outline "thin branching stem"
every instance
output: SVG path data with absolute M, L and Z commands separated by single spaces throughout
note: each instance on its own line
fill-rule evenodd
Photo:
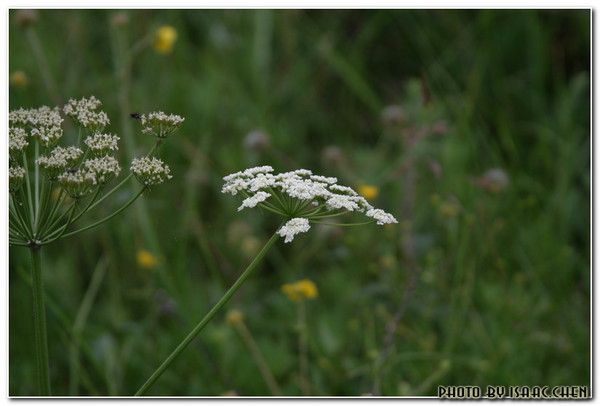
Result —
M 147 188 L 144 187 L 135 195 L 121 207 L 111 214 L 96 222 L 84 227 L 59 236 L 50 241 L 43 243 L 47 243 L 59 238 L 65 238 L 87 230 L 95 227 L 111 219 L 120 213 L 132 204 Z
M 257 267 L 267 253 L 279 237 L 277 233 L 274 233 L 254 259 L 230 288 L 212 308 L 206 315 L 194 328 L 175 349 L 155 371 L 145 383 L 140 388 L 134 396 L 144 396 L 156 381 L 172 363 L 194 339 L 228 301 Z

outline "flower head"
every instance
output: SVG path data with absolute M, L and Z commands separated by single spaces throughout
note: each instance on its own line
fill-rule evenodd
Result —
M 19 127 L 29 130 L 31 136 L 38 138 L 43 145 L 47 147 L 55 144 L 63 136 L 63 131 L 61 126 L 63 121 L 58 108 L 51 108 L 47 106 L 31 109 L 24 109 L 22 108 L 9 112 L 9 122 L 12 128 Z
M 53 180 L 66 169 L 75 165 L 83 154 L 83 151 L 76 147 L 71 146 L 69 147 L 63 147 L 57 146 L 48 155 L 40 156 L 37 160 L 38 165 L 45 170 L 48 177 Z
M 28 146 L 27 136 L 27 132 L 23 128 L 17 127 L 9 127 L 9 148 L 10 154 L 14 154 L 20 152 Z
M 294 283 L 284 284 L 281 289 L 284 294 L 292 301 L 297 302 L 303 301 L 307 299 L 313 299 L 318 297 L 318 290 L 316 284 L 312 281 L 308 279 L 304 279 L 298 281 Z
M 141 158 L 137 158 L 132 161 L 131 170 L 139 181 L 141 183 L 145 186 L 153 186 L 164 182 L 172 178 L 169 166 L 159 159 L 154 157 L 143 157 Z
M 70 99 L 63 108 L 64 114 L 72 118 L 77 123 L 83 127 L 93 132 L 100 131 L 106 127 L 110 122 L 110 121 L 106 113 L 98 110 L 102 104 L 95 96 L 91 96 L 88 98 L 74 99 Z
M 165 54 L 171 53 L 174 45 L 177 39 L 177 32 L 175 28 L 169 25 L 165 25 L 158 28 L 155 34 L 154 48 L 158 53 Z
M 150 252 L 146 250 L 142 249 L 137 252 L 137 256 L 136 257 L 138 266 L 142 268 L 149 269 L 155 268 L 158 263 L 158 259 Z
M 242 194 L 246 197 L 238 211 L 248 207 L 260 207 L 286 217 L 289 221 L 277 232 L 288 242 L 292 241 L 295 235 L 308 231 L 310 227 L 310 222 L 319 223 L 321 219 L 337 216 L 350 212 L 362 213 L 380 225 L 398 222 L 392 215 L 370 205 L 365 198 L 349 187 L 337 184 L 337 178 L 317 175 L 308 170 L 304 169 L 275 174 L 271 166 L 259 166 L 225 176 L 222 192 L 233 195 Z
M 235 309 L 231 309 L 226 315 L 226 319 L 227 323 L 233 325 L 237 325 L 243 322 L 244 318 L 244 314 L 239 310 Z
M 95 173 L 83 168 L 72 171 L 70 169 L 58 176 L 58 182 L 73 199 L 78 199 L 92 191 L 94 186 L 98 183 L 96 179 Z
M 151 134 L 159 138 L 166 138 L 178 129 L 185 119 L 179 115 L 167 114 L 161 111 L 140 115 L 140 121 L 143 128 L 142 132 L 146 134 Z
M 107 134 L 97 133 L 87 137 L 84 142 L 88 147 L 91 153 L 96 156 L 100 155 L 104 155 L 109 153 L 118 151 L 118 142 L 120 138 L 116 135 L 112 134 Z
M 10 166 L 9 169 L 9 191 L 12 193 L 16 191 L 21 187 L 25 173 L 25 169 L 19 166 Z
M 27 76 L 26 73 L 20 70 L 18 70 L 13 72 L 10 76 L 10 85 L 17 88 L 26 87 L 29 81 Z
M 118 176 L 121 170 L 121 168 L 118 162 L 114 157 L 110 156 L 105 156 L 103 157 L 95 158 L 87 160 L 83 163 L 83 167 L 94 174 L 98 183 L 103 184 L 108 182 L 114 177 Z
M 293 218 L 284 224 L 277 232 L 280 236 L 285 238 L 284 242 L 287 243 L 292 242 L 296 234 L 307 232 L 310 228 L 309 221 L 305 218 Z

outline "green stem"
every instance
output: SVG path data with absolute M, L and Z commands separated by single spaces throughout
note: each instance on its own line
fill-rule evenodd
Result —
M 230 288 L 205 316 L 184 339 L 139 389 L 134 396 L 142 396 L 152 387 L 155 382 L 164 372 L 184 349 L 190 344 L 206 325 L 229 300 L 251 274 L 279 237 L 277 233 L 274 233 L 254 259 Z
M 35 207 L 34 234 L 37 234 L 40 212 L 40 187 L 39 170 L 39 166 L 37 161 L 39 157 L 39 141 L 37 138 L 35 142 L 35 147 L 34 152 L 35 150 L 34 169 L 34 195 Z
M 26 154 L 23 151 L 23 161 L 25 172 L 25 180 L 27 199 L 29 206 L 29 214 L 30 216 L 29 221 L 31 225 L 32 230 L 34 230 L 34 208 L 31 189 L 31 184 L 29 175 L 29 171 Z
M 50 390 L 49 369 L 46 322 L 46 318 L 44 300 L 44 295 L 41 266 L 41 246 L 34 246 L 30 248 L 32 260 L 32 272 L 33 310 L 34 332 L 38 387 L 38 395 L 43 396 L 50 396 Z
M 79 201 L 75 201 L 67 211 L 59 218 L 62 219 L 67 212 L 68 214 L 67 221 L 49 234 L 43 237 L 41 244 L 47 244 L 54 241 L 62 236 L 67 228 L 71 223 L 76 206 Z
M 107 221 L 108 221 L 131 205 L 147 188 L 143 188 L 127 202 L 120 208 L 111 214 L 104 218 L 94 223 L 79 229 L 62 235 L 57 238 L 61 238 L 60 237 L 64 238 L 95 227 Z M 51 240 L 52 241 L 55 239 Z M 46 243 L 48 242 L 43 242 Z
M 132 173 L 129 173 L 123 180 L 112 189 L 104 195 L 98 200 L 93 204 L 87 208 L 88 211 L 91 210 L 99 204 L 117 190 L 130 179 L 133 175 Z

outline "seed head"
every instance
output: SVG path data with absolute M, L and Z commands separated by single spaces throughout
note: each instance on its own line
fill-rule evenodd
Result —
M 134 159 L 131 164 L 131 170 L 142 185 L 147 186 L 151 186 L 160 184 L 172 178 L 169 166 L 159 159 L 154 157 L 143 157 Z

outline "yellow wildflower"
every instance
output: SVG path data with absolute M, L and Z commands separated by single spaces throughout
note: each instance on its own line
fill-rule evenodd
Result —
M 163 54 L 167 54 L 171 52 L 175 43 L 177 39 L 177 32 L 174 27 L 166 25 L 158 28 L 155 34 L 154 49 L 159 53 Z
M 232 325 L 236 325 L 242 322 L 244 318 L 244 316 L 242 312 L 236 309 L 232 309 L 227 313 L 226 318 L 227 323 L 231 324 Z
M 26 87 L 29 81 L 27 76 L 25 72 L 18 70 L 19 71 L 14 71 L 10 76 L 10 84 L 15 87 L 19 88 L 20 87 Z
M 154 268 L 158 264 L 158 260 L 153 254 L 146 250 L 141 249 L 137 253 L 137 263 L 141 268 L 150 269 Z
M 305 279 L 289 284 L 284 284 L 281 289 L 284 294 L 292 301 L 296 302 L 303 301 L 303 300 L 316 298 L 318 295 L 318 290 L 314 282 L 308 279 Z
M 379 188 L 373 185 L 366 184 L 362 184 L 358 186 L 358 193 L 368 200 L 372 200 L 376 199 L 379 194 Z

